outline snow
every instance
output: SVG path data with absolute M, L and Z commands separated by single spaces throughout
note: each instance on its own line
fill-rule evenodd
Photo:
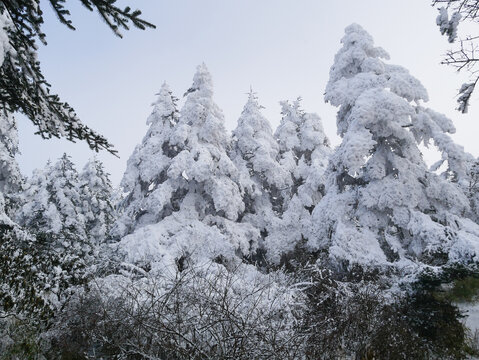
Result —
M 97 158 L 91 158 L 85 165 L 79 176 L 80 195 L 82 199 L 82 206 L 81 213 L 84 214 L 86 233 L 97 245 L 103 242 L 108 238 L 114 219 L 114 211 L 111 199 L 113 191 L 108 175 L 105 171 L 102 163 Z
M 475 259 L 477 251 L 476 224 L 461 221 L 462 215 L 469 211 L 469 203 L 459 184 L 447 180 L 447 175 L 439 176 L 430 172 L 425 164 L 418 147 L 420 143 L 428 144 L 431 139 L 448 165 L 448 174 L 452 174 L 462 182 L 473 159 L 459 146 L 454 143 L 448 134 L 455 131 L 451 121 L 444 116 L 422 106 L 422 101 L 428 101 L 427 93 L 422 85 L 403 68 L 383 62 L 382 58 L 389 58 L 383 49 L 374 47 L 372 38 L 357 24 L 347 27 L 342 47 L 336 55 L 326 90 L 325 100 L 340 108 L 337 118 L 338 130 L 343 139 L 341 144 L 332 155 L 327 174 L 326 196 L 315 208 L 313 214 L 313 225 L 308 242 L 310 248 L 327 249 L 333 262 L 342 262 L 381 266 L 396 266 L 403 260 L 427 263 L 438 254 L 444 252 L 448 254 L 450 263 L 462 262 Z
M 401 286 L 413 282 L 424 269 L 439 273 L 442 266 L 477 264 L 479 252 L 477 161 L 450 137 L 456 130 L 450 119 L 426 107 L 427 91 L 406 69 L 386 62 L 389 56 L 382 48 L 374 46 L 373 38 L 356 23 L 346 28 L 326 87 L 325 100 L 338 108 L 337 123 L 342 143 L 332 150 L 319 116 L 301 109 L 301 100 L 281 101 L 281 123 L 275 132 L 264 115 L 257 95 L 251 90 L 231 137 L 226 131 L 224 115 L 214 100 L 212 78 L 205 64 L 199 65 L 181 111 L 176 108 L 177 100 L 166 83 L 162 85 L 146 123 L 149 127 L 143 139 L 130 156 L 120 190 L 114 191 L 101 163 L 95 159 L 90 160 L 79 175 L 66 154 L 55 163 L 34 172 L 23 187 L 15 220 L 34 234 L 47 234 L 52 248 L 65 256 L 63 260 L 81 261 L 95 277 L 89 284 L 107 299 L 122 297 L 129 290 L 137 291 L 138 304 L 146 303 L 153 292 L 159 298 L 168 295 L 180 277 L 186 279 L 182 289 L 188 295 L 209 291 L 201 301 L 229 300 L 241 316 L 263 319 L 268 314 L 283 327 L 279 335 L 286 338 L 296 321 L 294 310 L 304 295 L 288 274 L 276 269 L 299 254 L 325 271 L 347 271 L 357 266 L 390 275 L 389 290 L 401 292 Z M 19 191 L 23 185 L 14 157 L 17 150 L 16 128 L 13 118 L 4 115 L 0 120 L 0 209 L 6 209 L 9 191 Z M 440 151 L 442 160 L 429 170 L 419 150 L 419 145 L 434 146 Z M 193 302 L 186 310 L 201 322 L 205 316 Z M 102 261 L 114 263 L 107 276 L 96 275 Z M 453 16 L 453 25 L 441 11 L 441 26 L 455 26 L 459 20 Z M 66 271 L 63 263 L 52 269 L 57 278 Z M 15 224 L 4 212 L 0 212 L 0 222 L 11 225 Z M 471 308 L 470 323 L 479 322 L 476 308 Z M 55 296 L 56 288 L 47 290 Z
M 442 7 L 437 10 L 439 10 L 439 14 L 436 19 L 436 23 L 438 26 L 442 35 L 447 35 L 450 43 L 454 42 L 457 36 L 457 28 L 461 19 L 461 15 L 459 12 L 455 12 L 451 15 L 451 19 L 449 21 L 449 17 L 448 10 L 444 7 Z

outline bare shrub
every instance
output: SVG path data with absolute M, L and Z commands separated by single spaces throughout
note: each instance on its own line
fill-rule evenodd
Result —
M 70 303 L 63 313 L 64 321 L 56 346 L 65 358 L 69 354 L 82 354 L 83 358 L 147 359 L 296 359 L 301 357 L 304 338 L 299 330 L 300 294 L 283 274 L 278 273 L 267 275 L 260 274 L 253 267 L 242 265 L 229 270 L 220 265 L 212 263 L 207 266 L 200 266 L 186 269 L 171 276 L 158 276 L 130 282 L 123 279 L 118 283 L 118 277 L 107 278 Z M 114 281 L 122 290 L 117 293 L 111 293 L 104 281 Z

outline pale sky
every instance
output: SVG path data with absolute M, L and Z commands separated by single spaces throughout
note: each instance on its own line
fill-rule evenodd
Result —
M 234 129 L 251 85 L 265 108 L 263 112 L 275 129 L 281 118 L 279 101 L 302 97 L 305 111 L 318 113 L 333 144 L 337 145 L 335 116 L 337 109 L 324 103 L 323 95 L 329 72 L 346 26 L 354 22 L 360 24 L 373 36 L 376 45 L 384 48 L 391 56 L 390 63 L 404 66 L 428 88 L 430 100 L 427 106 L 452 118 L 458 131 L 453 138 L 475 156 L 479 155 L 478 123 L 476 119 L 479 114 L 479 92 L 474 97 L 469 114 L 463 115 L 455 111 L 457 90 L 465 79 L 452 69 L 439 64 L 442 56 L 450 46 L 435 25 L 437 10 L 430 6 L 430 0 L 235 0 L 130 0 L 121 2 L 142 9 L 144 18 L 158 26 L 156 30 L 132 30 L 124 33 L 124 39 L 117 39 L 96 13 L 91 13 L 74 2 L 68 2 L 77 31 L 69 30 L 55 19 L 46 7 L 46 23 L 43 29 L 47 35 L 48 47 L 40 46 L 40 59 L 44 73 L 54 92 L 74 107 L 83 122 L 108 138 L 118 151 L 120 160 L 104 151 L 99 154 L 115 185 L 119 184 L 129 156 L 147 131 L 146 120 L 161 84 L 166 81 L 178 98 L 190 87 L 196 66 L 205 61 L 213 77 L 216 102 L 224 112 L 228 131 Z M 94 153 L 83 143 L 72 144 L 64 140 L 43 140 L 33 133 L 35 129 L 26 118 L 18 116 L 21 155 L 19 160 L 23 173 L 29 176 L 34 168 L 43 167 L 48 159 L 55 161 L 65 152 L 71 155 L 79 170 Z

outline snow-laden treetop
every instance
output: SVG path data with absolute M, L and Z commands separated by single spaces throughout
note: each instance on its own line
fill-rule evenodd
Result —
M 329 80 L 326 87 L 325 100 L 335 106 L 341 106 L 337 118 L 338 134 L 343 135 L 349 125 L 345 120 L 351 106 L 362 93 L 373 88 L 387 88 L 392 92 L 406 99 L 417 103 L 421 100 L 428 101 L 428 95 L 426 90 L 416 78 L 410 75 L 408 70 L 400 66 L 387 64 L 380 59 L 389 59 L 389 55 L 383 48 L 374 46 L 373 38 L 358 24 L 352 24 L 345 29 L 345 35 L 340 42 L 344 45 L 335 56 L 334 64 L 331 68 Z
M 469 209 L 468 201 L 457 184 L 429 170 L 418 147 L 421 143 L 428 145 L 430 140 L 437 146 L 448 166 L 451 179 L 461 178 L 469 158 L 462 148 L 454 144 L 448 134 L 455 131 L 452 122 L 444 116 L 424 107 L 421 102 L 428 100 L 427 92 L 420 82 L 404 68 L 383 62 L 389 55 L 381 48 L 375 47 L 371 36 L 356 23 L 346 28 L 341 48 L 335 57 L 325 95 L 325 100 L 338 107 L 337 123 L 342 142 L 331 157 L 329 168 L 326 195 L 314 210 L 314 230 L 309 239 L 312 245 L 327 250 L 334 263 L 357 263 L 389 266 L 395 264 L 444 264 L 450 262 L 466 262 L 477 257 L 479 249 L 479 228 L 463 217 Z

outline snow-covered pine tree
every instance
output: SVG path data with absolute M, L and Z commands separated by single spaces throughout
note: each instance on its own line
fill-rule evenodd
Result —
M 304 116 L 304 112 L 300 109 L 300 99 L 298 99 L 292 104 L 286 101 L 280 101 L 282 118 L 280 124 L 276 130 L 274 136 L 278 143 L 280 148 L 279 159 L 281 166 L 286 170 L 293 181 L 292 186 L 289 187 L 285 197 L 284 208 L 286 208 L 293 194 L 296 193 L 300 180 L 296 178 L 295 173 L 300 156 L 300 146 L 299 129 L 302 122 L 302 116 Z
M 58 233 L 60 230 L 60 218 L 55 205 L 50 200 L 50 195 L 48 189 L 48 174 L 51 173 L 52 166 L 49 160 L 44 169 L 35 169 L 30 177 L 26 179 L 23 192 L 20 194 L 22 205 L 17 214 L 16 219 L 18 223 L 32 233 L 38 234 L 39 233 Z
M 78 283 L 84 276 L 85 268 L 92 261 L 93 245 L 87 237 L 85 227 L 85 218 L 83 213 L 78 174 L 68 155 L 64 154 L 54 165 L 48 163 L 43 171 L 36 170 L 31 178 L 27 180 L 22 197 L 23 205 L 17 215 L 18 223 L 36 236 L 37 241 L 41 241 L 44 252 L 53 252 L 60 255 L 60 263 L 57 271 L 66 273 L 71 280 L 71 284 Z
M 293 186 L 291 187 L 289 199 L 301 192 L 306 196 L 312 197 L 310 199 L 304 199 L 306 207 L 310 207 L 317 203 L 323 194 L 324 177 L 324 172 L 328 162 L 331 151 L 329 141 L 324 132 L 321 120 L 317 114 L 304 112 L 301 108 L 301 99 L 299 98 L 291 104 L 289 101 L 281 101 L 282 113 L 283 117 L 275 135 L 280 147 L 280 162 L 285 169 L 290 173 L 293 180 Z M 285 210 L 288 206 L 288 201 L 284 204 Z
M 11 219 L 14 215 L 17 199 L 18 192 L 21 191 L 23 180 L 18 164 L 15 157 L 18 152 L 18 136 L 16 124 L 14 117 L 5 111 L 0 111 L 0 213 L 2 214 L 0 222 L 5 223 L 9 223 L 8 219 L 4 218 L 4 212 Z
M 85 229 L 87 237 L 93 244 L 98 245 L 106 241 L 109 235 L 111 227 L 114 221 L 114 209 L 111 201 L 113 191 L 109 175 L 105 170 L 101 161 L 94 157 L 87 162 L 79 176 L 82 205 L 82 214 L 85 218 Z
M 127 255 L 127 261 L 135 263 L 146 262 L 149 268 L 176 265 L 181 270 L 189 259 L 217 260 L 228 259 L 236 259 L 237 254 L 246 255 L 255 249 L 259 236 L 259 231 L 249 224 L 236 222 L 245 210 L 239 172 L 227 153 L 230 146 L 230 140 L 224 126 L 224 116 L 213 100 L 213 87 L 211 77 L 204 63 L 198 67 L 193 79 L 193 85 L 186 93 L 187 98 L 181 111 L 179 121 L 169 138 L 169 144 L 177 149 L 178 153 L 172 158 L 165 175 L 167 186 L 162 186 L 155 197 L 163 204 L 170 204 L 172 212 L 163 212 L 155 225 L 141 227 L 123 239 L 120 245 Z
M 62 239 L 86 239 L 84 217 L 81 211 L 81 200 L 78 174 L 72 162 L 67 154 L 64 154 L 56 163 L 52 165 L 48 163 L 43 171 L 35 171 L 33 176 L 27 182 L 24 194 L 25 199 L 24 204 L 19 213 L 18 218 L 19 223 L 35 233 L 46 233 L 51 234 L 58 238 L 61 246 Z M 69 246 L 69 244 L 64 244 L 64 246 Z
M 333 105 L 340 107 L 337 116 L 338 133 L 342 138 L 342 142 L 333 155 L 328 170 L 327 194 L 313 211 L 314 226 L 308 244 L 312 249 L 324 250 L 335 265 L 349 265 L 354 264 L 404 267 L 421 263 L 440 265 L 448 263 L 464 263 L 474 259 L 479 249 L 479 227 L 463 217 L 469 206 L 467 199 L 456 184 L 429 171 L 417 146 L 420 142 L 432 139 L 443 153 L 443 158 L 451 159 L 446 152 L 452 148 L 444 145 L 448 133 L 455 129 L 447 118 L 419 105 L 420 101 L 428 99 L 426 90 L 405 68 L 385 63 L 381 58 L 388 58 L 388 54 L 381 48 L 374 47 L 372 37 L 358 25 L 354 24 L 346 28 L 341 48 L 330 71 L 330 78 L 326 88 L 325 99 Z M 454 161 L 449 164 L 457 168 L 462 161 Z
M 178 125 L 171 137 L 170 142 L 182 150 L 174 157 L 168 172 L 168 178 L 176 179 L 175 184 L 177 189 L 181 189 L 184 194 L 176 200 L 180 200 L 179 207 L 194 207 L 200 219 L 210 215 L 217 216 L 234 221 L 243 213 L 244 209 L 239 183 L 239 172 L 227 154 L 230 143 L 230 139 L 225 129 L 223 113 L 213 101 L 213 87 L 211 77 L 204 63 L 198 67 L 193 80 L 193 85 L 187 92 L 187 98 L 184 106 L 181 111 L 181 115 Z
M 35 171 L 22 192 L 17 180 L 22 179 L 14 175 L 19 173 L 16 163 L 12 162 L 13 157 L 6 155 L 12 149 L 16 149 L 16 138 L 14 133 L 2 138 L 3 153 L 2 174 L 6 176 L 2 185 L 6 195 L 11 198 L 12 194 L 19 203 L 23 203 L 23 207 L 19 209 L 18 221 L 23 227 L 17 224 L 13 213 L 0 223 L 0 311 L 3 315 L 8 314 L 13 315 L 18 319 L 26 319 L 33 324 L 41 322 L 42 326 L 46 325 L 52 318 L 53 313 L 61 300 L 65 298 L 66 292 L 71 285 L 78 283 L 81 279 L 79 274 L 83 272 L 77 261 L 72 261 L 69 254 L 70 248 L 65 251 L 56 251 L 52 246 L 53 235 L 51 230 L 59 230 L 61 220 L 54 204 L 49 202 L 48 181 L 46 174 L 50 173 L 52 166 L 48 164 L 45 171 Z M 14 131 L 11 123 L 2 122 L 4 129 Z M 1 133 L 7 134 L 8 130 Z
M 292 251 L 305 240 L 305 234 L 311 225 L 311 211 L 324 195 L 325 173 L 331 152 L 329 141 L 324 132 L 321 120 L 317 114 L 304 112 L 301 108 L 299 98 L 292 103 L 285 101 L 281 102 L 283 118 L 275 134 L 280 147 L 280 163 L 292 179 L 293 183 L 287 196 L 285 196 L 284 211 L 280 219 L 276 219 L 272 230 L 265 243 L 269 260 L 277 263 L 281 256 Z
M 60 232 L 57 234 L 62 238 L 67 240 L 66 246 L 74 248 L 83 256 L 87 254 L 91 251 L 90 246 L 86 241 L 85 218 L 81 207 L 82 205 L 80 191 L 80 185 L 78 173 L 68 154 L 64 154 L 51 168 L 51 172 L 48 176 L 49 183 L 47 189 L 49 193 L 50 199 L 57 209 L 60 216 L 61 222 Z
M 284 200 L 283 195 L 284 190 L 290 188 L 292 183 L 290 174 L 281 167 L 278 161 L 279 147 L 273 135 L 269 121 L 262 114 L 260 105 L 255 95 L 251 90 L 248 99 L 238 120 L 237 126 L 233 133 L 233 142 L 231 157 L 240 172 L 241 180 L 240 184 L 244 187 L 245 211 L 242 220 L 251 223 L 266 235 L 270 230 L 274 218 L 279 216 L 282 210 Z
M 141 143 L 137 146 L 127 162 L 127 168 L 121 182 L 121 186 L 126 194 L 125 198 L 119 204 L 119 216 L 112 230 L 112 236 L 117 239 L 132 232 L 139 227 L 157 222 L 164 217 L 172 213 L 175 206 L 170 200 L 173 187 L 167 176 L 167 171 L 172 159 L 178 152 L 178 146 L 170 144 L 170 139 L 172 132 L 178 121 L 179 114 L 176 106 L 177 98 L 173 96 L 169 87 L 165 82 L 159 91 L 157 100 L 153 105 L 153 110 L 147 120 L 148 130 Z

